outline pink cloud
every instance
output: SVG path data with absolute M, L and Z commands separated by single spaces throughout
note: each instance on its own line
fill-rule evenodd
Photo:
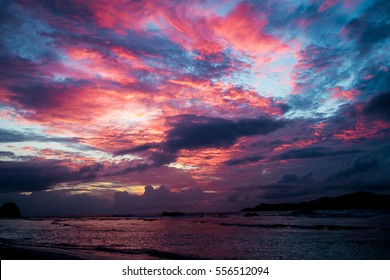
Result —
M 341 1 L 339 0 L 327 0 L 324 2 L 325 1 L 321 1 L 322 3 L 318 9 L 319 12 L 323 12 L 332 7 L 336 5 Z
M 352 101 L 360 94 L 360 91 L 355 89 L 345 89 L 342 87 L 338 86 L 333 88 L 328 89 L 328 91 L 332 94 L 332 98 L 336 99 L 340 99 Z

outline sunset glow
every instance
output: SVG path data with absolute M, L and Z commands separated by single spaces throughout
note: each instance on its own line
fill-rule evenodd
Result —
M 55 213 L 67 214 L 67 207 L 80 207 L 80 214 L 149 212 L 166 210 L 205 211 L 237 210 L 262 201 L 295 200 L 360 190 L 387 191 L 390 178 L 390 61 L 389 2 L 384 0 L 368 1 L 242 1 L 238 0 L 182 1 L 69 0 L 62 1 L 26 0 L 15 1 L 3 0 L 0 4 L 0 54 L 0 201 L 16 201 L 32 215 L 45 213 L 47 204 Z

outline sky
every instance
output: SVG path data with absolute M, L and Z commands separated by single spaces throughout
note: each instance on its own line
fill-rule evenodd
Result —
M 327 195 L 331 196 L 358 191 L 390 192 L 390 2 L 386 0 L 264 1 L 207 0 L 197 1 L 65 0 L 0 0 L 0 202 L 16 201 L 24 215 L 82 215 L 148 213 L 164 211 L 235 211 L 264 202 L 270 203 L 302 201 Z

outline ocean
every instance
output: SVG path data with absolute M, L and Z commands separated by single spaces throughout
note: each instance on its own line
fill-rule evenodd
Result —
M 17 246 L 27 246 L 51 252 L 64 252 L 87 259 L 259 259 L 390 259 L 390 210 L 351 210 L 333 211 L 318 211 L 314 214 L 303 215 L 286 212 L 261 212 L 256 216 L 246 217 L 244 213 L 206 214 L 198 214 L 176 217 L 163 217 L 156 215 L 124 217 L 90 217 L 9 219 L 0 219 L 0 243 Z

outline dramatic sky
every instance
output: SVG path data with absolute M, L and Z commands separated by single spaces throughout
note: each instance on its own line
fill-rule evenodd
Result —
M 390 191 L 390 0 L 231 1 L 225 0 L 176 1 L 86 0 L 0 0 L 0 202 L 16 201 L 25 215 L 86 214 L 157 212 L 164 210 L 199 211 L 237 210 L 263 202 L 296 201 L 363 190 L 385 193 Z

